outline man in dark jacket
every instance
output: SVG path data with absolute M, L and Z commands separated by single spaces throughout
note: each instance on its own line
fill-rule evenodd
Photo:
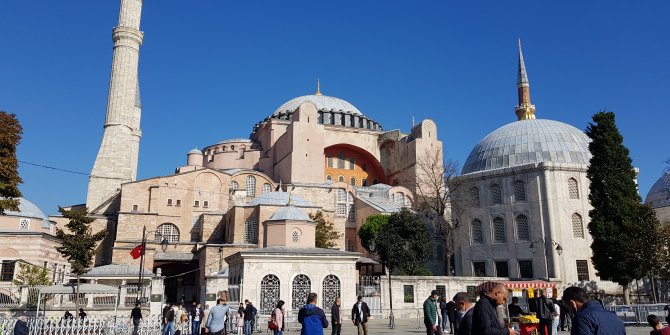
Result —
M 441 318 L 441 328 L 443 332 L 446 331 L 446 327 L 449 322 L 448 321 L 448 312 L 446 298 L 445 296 L 442 296 L 439 301 L 439 305 Z
M 204 311 L 201 307 L 200 303 L 193 301 L 192 306 L 189 311 L 189 317 L 191 321 L 191 335 L 200 335 L 201 324 L 205 321 L 206 322 L 207 320 L 203 320 L 204 315 Z
M 438 312 L 437 304 L 438 292 L 435 290 L 433 290 L 428 298 L 424 301 L 423 306 L 424 320 L 424 324 L 426 328 L 426 335 L 440 335 L 440 330 Z
M 464 292 L 459 292 L 452 298 L 455 303 L 456 309 L 459 313 L 461 315 L 456 322 L 457 322 L 457 331 L 456 335 L 472 335 L 472 324 L 473 306 L 469 299 L 468 293 Z
M 498 319 L 497 312 L 496 310 L 498 305 L 505 305 L 509 293 L 506 287 L 502 284 L 495 284 L 486 289 L 482 294 L 479 300 L 475 305 L 472 317 L 472 335 L 515 335 L 516 332 L 511 328 L 507 328 L 502 325 Z
M 570 312 L 575 314 L 572 320 L 571 335 L 622 335 L 626 334 L 625 328 L 622 320 L 613 313 L 606 311 L 598 301 L 589 301 L 586 292 L 578 287 L 572 286 L 564 289 L 562 299 L 563 303 Z
M 14 325 L 13 331 L 13 335 L 27 335 L 29 334 L 29 330 L 27 322 L 28 320 L 26 315 L 24 314 L 19 317 Z
M 317 294 L 312 292 L 308 295 L 307 304 L 300 309 L 298 315 L 298 321 L 302 326 L 301 331 L 301 335 L 324 335 L 323 329 L 328 327 L 328 322 L 325 314 L 323 310 L 316 306 L 317 302 Z
M 341 305 L 341 300 L 338 296 L 335 300 L 331 309 L 332 335 L 340 335 L 341 331 L 342 324 Z
M 133 326 L 133 330 L 132 335 L 138 335 L 138 332 L 139 326 L 142 320 L 142 314 L 139 301 L 135 305 L 135 307 L 131 310 L 131 314 L 130 318 L 132 322 Z
M 536 316 L 539 320 L 539 327 L 538 325 L 540 335 L 551 335 L 552 329 L 553 315 L 552 315 L 555 311 L 552 301 L 547 299 L 543 292 L 537 300 Z
M 357 326 L 358 331 L 358 335 L 368 335 L 368 330 L 367 323 L 370 316 L 370 311 L 368 306 L 363 300 L 361 295 L 357 296 L 357 301 L 354 305 L 352 309 L 351 318 L 354 325 Z
M 449 321 L 450 329 L 449 334 L 454 334 L 459 331 L 458 330 L 459 323 L 458 320 L 458 314 L 456 309 L 456 305 L 454 301 L 449 301 L 447 304 L 447 313 Z
M 246 300 L 245 299 L 246 305 L 246 306 L 244 310 L 244 334 L 249 335 L 253 333 L 255 324 L 255 319 L 257 311 L 256 309 L 250 301 Z

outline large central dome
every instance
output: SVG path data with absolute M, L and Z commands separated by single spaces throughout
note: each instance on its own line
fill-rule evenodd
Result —
M 534 120 L 523 120 L 514 122 L 501 127 L 489 134 L 475 146 L 464 164 L 462 174 L 491 170 L 522 165 L 531 163 L 550 162 L 567 163 L 588 165 L 591 157 L 588 147 L 590 140 L 582 131 L 570 125 L 557 121 L 538 119 Z
M 347 112 L 357 115 L 363 115 L 355 106 L 345 100 L 334 97 L 323 95 L 313 94 L 315 95 L 308 95 L 297 97 L 286 102 L 276 109 L 276 111 L 271 115 L 275 117 L 280 113 L 293 112 L 304 102 L 309 101 L 315 104 L 318 110 L 327 110 Z

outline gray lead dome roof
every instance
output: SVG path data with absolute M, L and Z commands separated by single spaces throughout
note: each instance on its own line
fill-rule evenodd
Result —
M 272 115 L 276 117 L 279 113 L 283 113 L 288 111 L 291 112 L 295 111 L 303 102 L 309 101 L 315 104 L 318 110 L 329 110 L 349 112 L 358 115 L 363 115 L 355 106 L 345 100 L 334 97 L 323 95 L 305 95 L 290 100 L 281 105 Z
M 516 166 L 532 163 L 549 162 L 580 164 L 588 165 L 591 157 L 588 147 L 590 140 L 582 131 L 570 125 L 558 121 L 538 119 L 534 120 L 523 120 L 510 123 L 497 129 L 488 135 L 476 145 L 465 162 L 462 172 L 463 174 Z
M 670 172 L 666 173 L 657 180 L 648 193 L 646 199 L 646 203 L 650 205 L 653 208 L 660 208 L 670 206 Z

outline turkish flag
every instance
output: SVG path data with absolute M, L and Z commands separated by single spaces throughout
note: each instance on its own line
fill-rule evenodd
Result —
M 133 258 L 134 259 L 140 258 L 144 253 L 143 251 L 142 244 L 141 244 L 137 246 L 130 252 L 130 254 Z

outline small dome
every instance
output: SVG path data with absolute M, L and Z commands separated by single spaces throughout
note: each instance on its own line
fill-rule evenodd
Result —
M 41 209 L 31 202 L 24 198 L 19 198 L 19 211 L 12 211 L 6 210 L 5 215 L 17 216 L 21 217 L 41 219 L 45 221 L 49 221 L 47 217 L 41 210 Z
M 307 214 L 303 211 L 293 206 L 287 206 L 281 208 L 274 213 L 268 221 L 278 221 L 282 220 L 301 221 L 312 221 Z
M 315 104 L 318 110 L 326 110 L 343 111 L 358 115 L 363 115 L 355 106 L 345 100 L 334 97 L 323 95 L 305 95 L 290 100 L 281 105 L 271 116 L 274 117 L 281 113 L 294 111 L 304 102 L 309 101 Z
M 648 193 L 646 199 L 646 203 L 650 205 L 653 208 L 660 208 L 670 206 L 670 172 L 666 173 L 657 180 Z
M 202 152 L 199 149 L 195 148 L 191 150 L 191 152 L 190 150 L 188 154 L 201 154 L 202 156 Z
M 252 199 L 249 204 L 252 206 L 261 205 L 267 205 L 284 206 L 288 204 L 289 198 L 289 193 L 285 192 L 278 191 L 276 192 L 272 192 L 266 193 Z M 294 194 L 290 194 L 291 201 L 294 206 L 313 206 L 310 202 L 299 196 Z
M 534 120 L 523 120 L 510 123 L 497 129 L 488 135 L 476 145 L 465 162 L 462 172 L 464 174 L 510 167 L 533 163 L 548 162 L 567 163 L 588 165 L 591 157 L 588 147 L 590 140 L 582 131 L 570 125 L 558 121 L 538 119 Z

